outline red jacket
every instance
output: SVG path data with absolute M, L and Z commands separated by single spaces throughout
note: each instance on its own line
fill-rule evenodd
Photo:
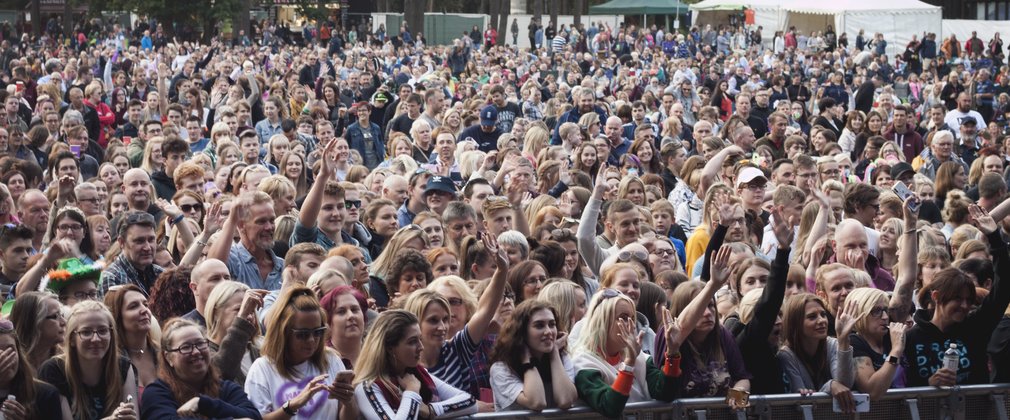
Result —
M 96 104 L 90 102 L 89 100 L 85 99 L 85 105 L 95 110 L 98 117 L 100 126 L 98 144 L 104 148 L 107 146 L 108 140 L 106 136 L 106 131 L 111 130 L 116 120 L 116 115 L 108 105 L 103 102 L 99 102 Z

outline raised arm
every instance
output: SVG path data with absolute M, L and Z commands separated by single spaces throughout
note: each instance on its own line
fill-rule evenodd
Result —
M 602 200 L 608 188 L 604 174 L 608 165 L 604 162 L 599 169 L 592 194 L 582 213 L 576 235 L 578 251 L 594 275 L 599 276 L 602 263 L 608 256 L 600 246 L 595 241 L 597 221 L 602 204 Z
M 525 183 L 516 182 L 514 179 L 508 186 L 507 196 L 508 200 L 511 204 L 513 212 L 513 222 L 515 230 L 528 237 L 531 235 L 528 221 L 523 210 L 523 202 L 526 197 L 529 196 L 528 185 Z
M 755 306 L 753 318 L 746 328 L 748 332 L 760 338 L 765 338 L 769 336 L 774 328 L 775 322 L 784 300 L 789 266 L 789 258 L 790 248 L 793 238 L 793 232 L 794 220 L 785 220 L 778 208 L 772 211 L 773 231 L 778 242 L 776 257 L 771 266 L 770 275 L 760 298 Z
M 709 187 L 715 184 L 718 180 L 723 167 L 723 163 L 730 155 L 743 155 L 744 151 L 738 146 L 732 145 L 723 149 L 713 156 L 711 160 L 707 162 L 703 169 L 698 192 L 699 197 L 704 197 Z
M 58 261 L 66 257 L 76 255 L 77 246 L 71 239 L 61 239 L 50 244 L 49 250 L 38 263 L 29 268 L 17 283 L 15 289 L 15 297 L 27 292 L 38 291 L 41 280 L 46 274 L 49 268 L 55 266 Z
M 714 256 L 713 260 L 705 262 L 711 265 L 712 278 L 707 282 L 702 290 L 683 310 L 678 317 L 679 323 L 681 330 L 680 337 L 688 337 L 701 319 L 716 292 L 726 284 L 730 275 L 729 260 L 732 251 L 728 245 L 723 245 Z
M 163 62 L 159 64 L 157 74 L 157 82 L 156 84 L 159 95 L 159 115 L 165 116 L 167 112 L 168 102 L 168 89 L 166 83 L 166 79 L 170 76 L 169 71 L 169 66 Z
M 507 275 L 509 266 L 508 258 L 503 248 L 499 247 L 497 239 L 488 234 L 482 234 L 482 238 L 488 257 L 495 263 L 496 268 L 489 285 L 480 298 L 476 311 L 470 319 L 466 326 L 466 330 L 475 344 L 483 340 L 496 313 L 499 305 L 503 300 Z
M 917 261 L 918 249 L 918 237 L 917 233 L 918 211 L 921 203 L 918 197 L 914 195 L 906 199 L 903 207 L 904 230 L 900 244 L 900 252 L 898 258 L 898 276 L 895 287 L 890 299 L 888 307 L 889 315 L 891 320 L 902 322 L 910 316 L 914 308 L 913 303 L 913 291 L 915 280 L 918 274 L 918 265 Z M 915 206 L 915 211 L 911 210 L 909 206 Z
M 189 248 L 180 261 L 179 265 L 187 265 L 194 266 L 199 262 L 203 255 L 203 251 L 208 245 L 214 233 L 220 230 L 224 221 L 221 215 L 221 203 L 215 202 L 209 208 L 205 217 L 204 228 Z
M 182 218 L 183 214 L 182 210 L 174 204 L 162 198 L 158 198 L 156 201 L 157 206 L 163 210 L 167 217 L 165 223 L 169 223 L 170 221 L 179 220 L 179 223 L 170 223 L 170 226 L 174 227 L 179 230 L 179 240 L 184 247 L 188 249 L 195 241 L 195 237 L 190 225 Z
M 209 248 L 207 254 L 207 258 L 217 259 L 221 261 L 227 262 L 229 258 L 230 250 L 233 244 L 233 240 L 237 227 L 238 221 L 245 217 L 248 207 L 247 200 L 240 197 L 233 205 L 230 214 L 223 224 L 219 238 Z
M 811 179 L 808 185 L 812 195 L 819 205 L 819 211 L 809 234 L 807 238 L 821 238 L 828 234 L 828 228 L 829 218 L 832 213 L 830 205 L 830 200 L 827 195 L 817 188 L 815 181 Z M 814 242 L 808 239 L 804 245 L 804 255 L 812 250 Z
M 317 218 L 320 210 L 323 194 L 327 181 L 331 180 L 335 171 L 335 166 L 336 162 L 331 159 L 332 153 L 335 149 L 336 141 L 330 141 L 325 147 L 322 156 L 323 156 L 319 174 L 308 193 L 299 212 L 299 221 L 302 226 L 309 227 L 314 227 L 317 223 Z

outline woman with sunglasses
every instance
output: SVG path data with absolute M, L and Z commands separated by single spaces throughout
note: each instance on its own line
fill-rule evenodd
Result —
M 506 277 L 509 267 L 505 253 L 491 235 L 483 235 L 482 239 L 489 257 L 495 261 L 496 269 L 488 287 L 481 296 L 476 310 L 467 323 L 453 336 L 448 335 L 452 312 L 449 302 L 439 294 L 429 289 L 415 291 L 409 295 L 404 303 L 403 308 L 411 312 L 420 320 L 421 340 L 424 348 L 421 355 L 423 365 L 429 367 L 432 374 L 458 389 L 464 391 L 473 389 L 473 383 L 471 360 L 478 351 L 479 346 L 491 329 L 491 323 L 505 295 Z
M 575 371 L 566 353 L 566 333 L 557 329 L 557 314 L 548 302 L 532 300 L 519 305 L 504 325 L 492 353 L 493 364 L 490 371 L 491 387 L 494 392 L 495 407 L 496 411 L 527 409 L 537 411 L 547 408 L 568 409 L 578 397 L 574 382 Z
M 253 404 L 266 419 L 309 418 L 358 418 L 358 410 L 351 381 L 355 374 L 347 369 L 337 353 L 325 345 L 327 340 L 326 313 L 312 290 L 305 287 L 293 287 L 282 292 L 266 320 L 267 332 L 262 349 L 263 356 L 256 360 L 250 368 L 245 383 L 245 390 Z
M 200 327 L 191 321 L 177 318 L 165 325 L 161 342 L 159 378 L 145 390 L 141 409 L 142 419 L 167 419 L 185 417 L 229 418 L 262 418 L 239 384 L 221 378 L 215 366 L 211 362 L 209 341 Z
M 96 419 L 133 420 L 139 418 L 134 400 L 138 400 L 137 371 L 118 351 L 118 335 L 112 313 L 98 301 L 85 301 L 75 306 L 68 317 L 65 341 L 66 352 L 45 362 L 39 370 L 39 378 L 59 389 L 63 410 L 75 419 Z
M 638 331 L 635 321 L 636 314 L 634 301 L 626 295 L 614 289 L 603 289 L 594 296 L 584 322 L 589 330 L 601 332 L 597 334 L 583 334 L 572 343 L 573 364 L 577 370 L 575 385 L 580 399 L 601 415 L 612 418 L 619 417 L 628 403 L 656 400 L 673 401 L 678 395 L 681 379 L 679 347 L 681 336 L 677 321 L 673 320 L 666 310 L 662 308 L 662 317 L 667 325 L 673 326 L 667 330 L 668 353 L 663 354 L 662 368 L 657 367 L 653 357 L 642 352 L 642 333 Z
M 429 372 L 423 362 L 425 350 L 423 332 L 417 317 L 413 313 L 403 310 L 390 310 L 379 315 L 364 343 L 358 370 L 358 376 L 355 380 L 355 398 L 361 409 L 362 418 L 390 418 L 416 420 L 421 418 L 454 417 L 477 413 L 477 404 L 473 397 Z
M 6 420 L 27 420 L 35 418 L 56 419 L 64 419 L 69 418 L 69 407 L 61 403 L 60 394 L 52 385 L 36 379 L 34 370 L 30 365 L 19 344 L 12 322 L 5 319 L 0 319 L 0 389 L 6 390 L 6 395 L 0 395 L 4 399 L 0 406 L 0 411 Z

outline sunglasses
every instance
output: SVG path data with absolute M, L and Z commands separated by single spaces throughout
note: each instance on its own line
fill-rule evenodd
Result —
M 328 328 L 329 327 L 323 326 L 318 328 L 312 329 L 291 329 L 292 334 L 297 340 L 306 341 L 312 338 L 320 338 L 324 335 Z
M 645 251 L 633 251 L 623 250 L 619 252 L 617 257 L 619 261 L 624 262 L 628 262 L 634 259 L 644 263 L 648 263 L 648 255 Z
M 345 207 L 346 209 L 357 208 L 361 208 L 362 204 L 362 200 L 345 200 Z
M 179 206 L 182 211 L 185 212 L 198 211 L 196 210 L 202 211 L 203 209 L 203 205 L 199 203 L 195 204 L 183 204 Z

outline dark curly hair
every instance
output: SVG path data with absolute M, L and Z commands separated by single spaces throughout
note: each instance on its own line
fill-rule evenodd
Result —
M 396 293 L 399 289 L 401 275 L 406 271 L 410 270 L 424 274 L 426 285 L 432 282 L 434 278 L 431 266 L 426 257 L 418 251 L 411 249 L 405 249 L 392 264 L 389 272 L 385 280 L 387 289 L 392 294 Z
M 550 241 L 539 242 L 531 239 L 530 244 L 532 249 L 528 259 L 540 262 L 544 267 L 548 277 L 564 277 L 563 274 L 566 254 L 565 250 L 558 242 Z
M 530 299 L 518 305 L 511 316 L 506 320 L 492 350 L 491 357 L 492 363 L 500 361 L 504 363 L 514 372 L 521 376 L 522 357 L 525 352 L 524 349 L 528 347 L 527 334 L 533 314 L 542 310 L 549 310 L 557 322 L 558 316 L 557 311 L 547 302 L 536 299 Z M 540 374 L 546 384 L 550 376 L 551 354 L 545 354 L 538 359 L 532 357 L 531 362 L 537 367 Z
M 149 309 L 158 320 L 166 320 L 184 315 L 196 308 L 195 297 L 189 286 L 193 266 L 184 265 L 165 271 L 159 275 L 151 291 L 149 299 Z

